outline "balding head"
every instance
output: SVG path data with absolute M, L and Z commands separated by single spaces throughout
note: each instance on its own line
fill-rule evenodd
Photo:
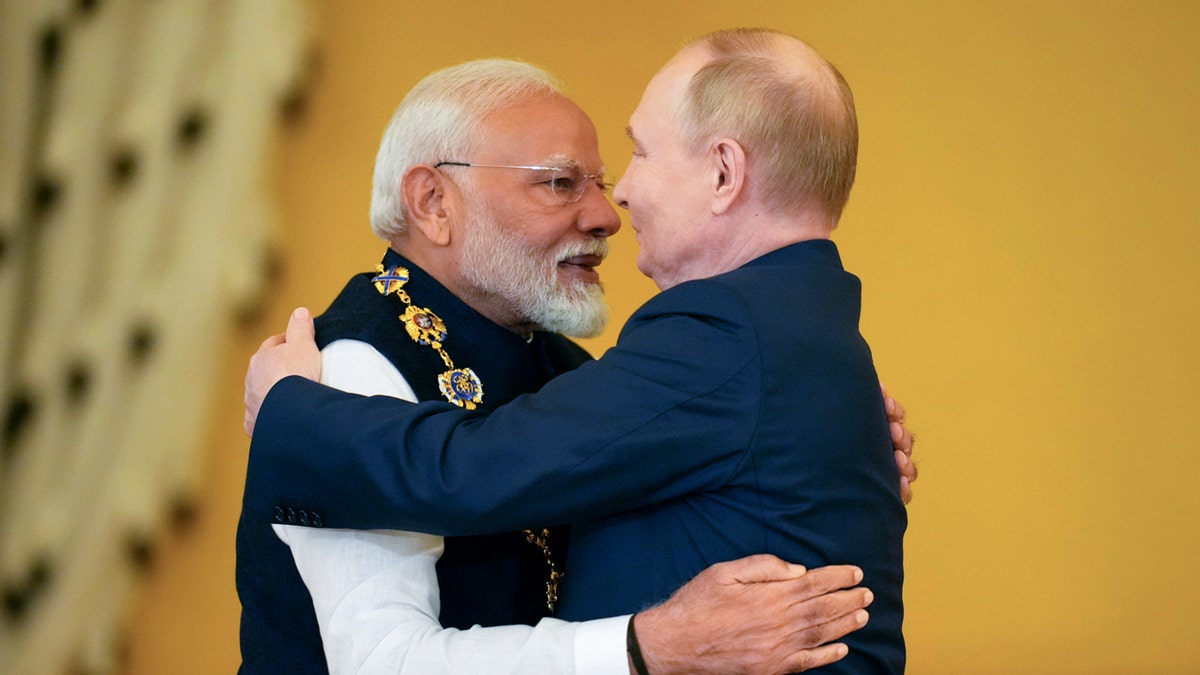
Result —
M 737 29 L 715 32 L 689 43 L 667 66 L 695 69 L 679 97 L 675 112 L 682 140 L 698 152 L 717 137 L 731 137 L 745 149 L 755 185 L 764 203 L 785 213 L 818 209 L 835 225 L 848 199 L 855 175 L 858 139 L 857 122 L 851 90 L 839 72 L 808 44 L 786 34 L 766 29 Z

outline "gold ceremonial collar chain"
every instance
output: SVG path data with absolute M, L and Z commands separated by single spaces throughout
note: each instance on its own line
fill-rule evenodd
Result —
M 482 385 L 477 375 L 469 368 L 457 368 L 443 347 L 447 332 L 444 322 L 429 309 L 415 306 L 404 287 L 410 277 L 409 271 L 401 266 L 394 266 L 386 270 L 381 264 L 376 266 L 377 274 L 372 280 L 377 290 L 384 295 L 394 293 L 406 306 L 406 312 L 399 317 L 403 323 L 410 338 L 419 344 L 429 346 L 437 352 L 449 370 L 438 376 L 439 388 L 448 401 L 468 410 L 474 410 L 482 400 L 483 394 Z
M 439 354 L 448 370 L 438 376 L 439 389 L 449 402 L 472 411 L 481 403 L 483 394 L 482 385 L 477 375 L 469 368 L 455 368 L 454 363 L 442 347 L 447 335 L 447 329 L 443 321 L 429 309 L 415 306 L 404 287 L 410 278 L 409 270 L 402 266 L 385 267 L 380 263 L 376 268 L 377 274 L 371 281 L 382 295 L 395 294 L 406 306 L 405 314 L 399 316 L 410 338 L 419 344 L 429 346 Z M 549 567 L 549 579 L 546 583 L 547 608 L 553 613 L 557 600 L 558 588 L 565 574 L 558 570 L 551 554 L 548 528 L 543 528 L 539 531 L 523 530 L 527 541 L 539 547 Z

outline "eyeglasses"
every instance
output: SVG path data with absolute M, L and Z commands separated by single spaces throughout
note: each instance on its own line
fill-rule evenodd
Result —
M 447 166 L 475 168 L 519 169 L 531 172 L 531 183 L 544 185 L 556 199 L 566 203 L 572 203 L 580 200 L 589 184 L 595 184 L 601 192 L 606 192 L 613 186 L 603 180 L 604 173 L 585 174 L 579 166 L 572 164 L 561 166 L 536 166 L 480 164 L 449 161 L 443 161 L 434 165 L 434 169 Z

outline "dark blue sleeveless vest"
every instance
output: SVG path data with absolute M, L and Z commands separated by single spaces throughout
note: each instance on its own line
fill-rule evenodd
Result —
M 237 534 L 237 586 L 242 605 L 241 643 L 244 673 L 327 673 L 327 669 L 311 598 L 296 569 L 288 547 L 275 536 L 269 523 L 250 522 L 243 514 Z M 390 249 L 384 257 L 384 266 L 404 265 L 412 274 L 405 288 L 416 306 L 430 309 L 444 321 L 448 333 L 443 347 L 458 368 L 469 367 L 479 376 L 484 394 L 481 409 L 488 410 L 524 393 L 534 392 L 552 378 L 592 358 L 580 347 L 559 335 L 538 332 L 530 342 L 478 314 L 431 277 Z M 533 624 L 549 614 L 545 600 L 549 568 L 541 550 L 518 532 L 486 536 L 445 538 L 445 552 L 436 566 L 441 598 L 440 621 L 444 627 L 468 628 L 473 625 Z M 324 314 L 316 318 L 316 339 L 321 349 L 335 340 L 350 339 L 370 344 L 396 366 L 420 399 L 443 400 L 436 377 L 447 369 L 437 352 L 410 339 L 399 317 L 406 307 L 395 295 L 383 296 L 371 284 L 372 272 L 354 276 Z M 566 558 L 567 531 L 563 528 L 553 528 L 549 543 L 560 571 Z

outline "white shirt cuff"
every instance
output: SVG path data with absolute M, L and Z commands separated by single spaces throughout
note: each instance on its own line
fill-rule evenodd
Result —
M 629 669 L 625 641 L 628 624 L 631 615 L 615 617 L 578 623 L 574 641 L 574 648 L 576 675 L 628 675 Z

